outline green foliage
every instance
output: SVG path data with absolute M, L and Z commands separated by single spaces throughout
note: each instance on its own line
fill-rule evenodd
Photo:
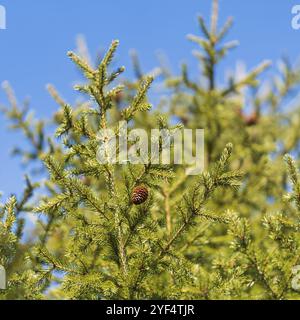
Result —
M 283 102 L 300 87 L 300 71 L 286 61 L 282 62 L 279 74 L 269 81 L 269 87 L 263 90 L 259 79 L 269 63 L 265 62 L 242 77 L 232 77 L 223 86 L 216 81 L 216 72 L 219 62 L 236 46 L 236 42 L 222 43 L 232 24 L 231 18 L 218 30 L 218 1 L 214 0 L 210 28 L 201 16 L 199 20 L 202 37 L 189 36 L 201 49 L 194 53 L 201 66 L 201 81 L 193 80 L 185 64 L 179 77 L 162 67 L 161 73 L 168 95 L 154 111 L 146 95 L 155 77 L 143 74 L 135 54 L 133 60 L 137 81 L 118 80 L 125 69 L 121 67 L 111 72 L 111 65 L 119 41 L 114 41 L 95 69 L 86 57 L 69 51 L 68 55 L 85 77 L 86 83 L 74 88 L 88 97 L 87 101 L 72 105 L 64 101 L 52 85 L 48 85 L 48 90 L 60 108 L 54 115 L 51 124 L 57 127 L 54 138 L 45 128 L 44 121 L 33 120 L 25 108 L 19 106 L 9 85 L 4 84 L 11 106 L 3 111 L 13 124 L 13 128 L 22 130 L 29 143 L 30 150 L 16 149 L 14 154 L 19 154 L 37 170 L 43 162 L 43 178 L 46 173 L 48 178 L 34 184 L 26 177 L 26 188 L 22 198 L 11 197 L 0 209 L 0 262 L 8 272 L 8 290 L 0 292 L 0 298 L 51 299 L 299 299 L 299 291 L 292 287 L 293 267 L 300 264 L 299 212 L 300 208 L 300 182 L 297 162 L 285 154 L 299 155 L 299 106 L 285 111 Z M 186 176 L 184 166 L 103 164 L 97 161 L 97 148 L 99 144 L 98 130 L 108 128 L 117 133 L 119 120 L 126 121 L 130 130 L 134 128 L 167 128 L 178 130 L 183 126 L 191 129 L 205 128 L 205 141 L 206 171 L 198 176 Z M 35 213 L 37 220 L 32 239 L 22 239 L 25 212 Z M 147 187 L 151 196 L 140 206 L 132 205 L 131 190 L 140 185 Z M 249 116 L 245 109 L 246 100 L 253 112 Z M 181 122 L 174 125 L 174 120 Z

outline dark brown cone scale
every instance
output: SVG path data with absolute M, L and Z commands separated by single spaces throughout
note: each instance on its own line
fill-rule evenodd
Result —
M 148 199 L 149 193 L 147 188 L 143 186 L 138 186 L 133 189 L 131 199 L 132 203 L 136 205 L 139 205 L 143 203 Z

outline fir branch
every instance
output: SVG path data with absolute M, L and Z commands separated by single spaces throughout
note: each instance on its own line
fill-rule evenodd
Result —
M 134 115 L 137 111 L 146 111 L 150 109 L 151 105 L 147 103 L 145 103 L 146 94 L 150 86 L 153 81 L 153 77 L 147 77 L 146 79 L 142 80 L 137 93 L 133 100 L 131 104 L 128 108 L 124 110 L 122 114 L 124 119 L 127 121 L 131 120 Z
M 86 77 L 91 80 L 94 80 L 96 76 L 96 72 L 89 66 L 87 62 L 82 59 L 73 52 L 71 51 L 69 51 L 67 55 L 68 55 L 71 60 L 81 69 Z

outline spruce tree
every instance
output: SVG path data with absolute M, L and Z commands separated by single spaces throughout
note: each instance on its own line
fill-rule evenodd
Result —
M 56 126 L 55 134 L 50 134 L 45 121 L 32 119 L 26 106 L 20 107 L 8 82 L 4 86 L 9 99 L 9 107 L 4 110 L 13 127 L 23 132 L 30 145 L 30 149 L 15 148 L 14 153 L 22 156 L 39 174 L 30 178 L 26 176 L 26 187 L 21 197 L 12 196 L 0 208 L 0 263 L 7 270 L 8 288 L 0 291 L 0 299 L 286 299 L 299 299 L 294 269 L 300 264 L 299 216 L 300 212 L 300 181 L 297 162 L 289 154 L 298 159 L 299 109 L 285 110 L 285 101 L 299 89 L 300 70 L 283 60 L 278 74 L 269 80 L 270 86 L 265 90 L 260 80 L 270 62 L 264 62 L 242 77 L 232 77 L 226 84 L 219 84 L 216 75 L 220 61 L 236 46 L 236 42 L 223 42 L 232 24 L 230 18 L 222 28 L 218 29 L 218 1 L 214 0 L 210 26 L 199 16 L 200 36 L 187 36 L 200 47 L 195 53 L 202 70 L 199 81 L 192 78 L 187 66 L 183 65 L 181 75 L 174 76 L 162 66 L 161 71 L 146 75 L 141 71 L 136 55 L 134 61 L 136 80 L 119 80 L 124 68 L 112 69 L 112 62 L 119 43 L 115 40 L 96 67 L 92 65 L 86 55 L 69 52 L 68 56 L 84 75 L 85 83 L 74 88 L 86 97 L 85 101 L 71 105 L 63 100 L 52 84 L 47 87 L 59 107 L 50 124 Z M 149 132 L 153 128 L 176 130 L 205 128 L 205 171 L 197 176 L 186 175 L 186 165 L 138 164 L 105 164 L 98 162 L 99 130 L 108 128 L 117 133 L 120 120 L 125 122 L 130 130 L 141 127 Z M 160 73 L 170 94 L 161 101 L 159 108 L 152 108 L 147 93 L 152 83 Z M 23 239 L 24 212 L 34 212 L 38 218 L 34 231 L 34 237 Z M 245 107 L 245 100 L 252 109 L 249 114 Z

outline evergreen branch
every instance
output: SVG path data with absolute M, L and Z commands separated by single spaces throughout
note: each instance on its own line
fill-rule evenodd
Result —
M 256 79 L 259 74 L 260 74 L 270 66 L 270 61 L 266 61 L 262 63 L 241 80 L 237 82 L 232 82 L 229 87 L 221 92 L 221 96 L 225 97 L 230 94 L 236 92 L 241 88 L 247 85 L 252 85 L 252 86 L 256 85 L 257 81 Z
M 64 105 L 63 108 L 63 113 L 64 117 L 62 122 L 60 126 L 57 130 L 55 135 L 57 136 L 55 137 L 60 137 L 65 134 L 73 127 L 73 123 L 72 110 L 70 106 L 68 105 Z
M 204 205 L 209 198 L 209 197 L 218 186 L 219 188 L 221 179 L 218 175 L 221 175 L 224 171 L 231 155 L 232 151 L 232 144 L 227 144 L 227 145 L 223 152 L 217 165 L 217 169 L 214 173 L 214 178 L 208 173 L 202 175 L 202 180 L 200 184 L 193 190 L 190 196 L 185 196 L 184 199 L 188 212 L 188 214 L 184 217 L 184 221 L 166 245 L 160 252 L 159 257 L 163 257 L 169 250 L 170 248 L 177 239 L 190 225 L 194 218 L 200 215 L 201 216 L 210 220 L 218 220 L 218 222 L 227 222 L 227 220 L 219 218 L 214 217 L 206 214 L 202 211 Z M 204 187 L 204 190 L 200 199 L 197 204 L 197 198 L 199 198 L 199 191 L 202 183 Z M 235 187 L 235 184 L 231 185 L 230 181 L 226 181 L 231 187 Z M 239 174 L 234 174 L 233 177 L 239 177 Z
M 109 83 L 113 82 L 115 79 L 125 71 L 125 67 L 120 67 L 110 75 L 107 81 Z
M 52 84 L 48 84 L 46 87 L 48 91 L 56 103 L 62 107 L 63 109 L 66 104 L 67 106 L 67 104 L 61 97 L 55 88 Z
M 231 17 L 229 18 L 228 18 L 226 22 L 225 23 L 225 24 L 222 29 L 219 33 L 217 37 L 218 42 L 222 41 L 224 37 L 225 37 L 229 30 L 232 26 L 233 22 L 233 18 Z
M 16 207 L 17 203 L 17 201 L 15 197 L 13 195 L 7 202 L 5 205 L 6 217 L 4 224 L 4 227 L 9 231 L 12 229 L 13 225 L 16 220 L 15 213 L 14 211 Z
M 89 66 L 87 62 L 83 60 L 73 52 L 69 50 L 68 54 L 69 58 L 81 69 L 86 77 L 91 80 L 94 80 L 96 76 L 96 72 Z
M 207 28 L 204 21 L 203 17 L 199 16 L 198 19 L 200 27 L 203 33 L 206 37 L 208 39 L 210 39 L 211 35 L 210 37 L 210 33 Z
M 118 40 L 114 40 L 111 45 L 108 51 L 102 61 L 100 65 L 102 65 L 106 67 L 110 65 L 108 64 L 111 64 L 112 60 L 117 49 L 119 45 L 119 41 Z
M 142 80 L 137 93 L 133 100 L 131 104 L 128 108 L 124 110 L 122 114 L 125 120 L 128 121 L 132 118 L 137 111 L 143 111 L 148 110 L 152 107 L 149 104 L 145 103 L 146 95 L 147 92 L 151 85 L 153 81 L 153 77 L 147 77 L 146 79 Z
M 47 199 L 47 201 L 45 204 L 39 205 L 36 209 L 35 207 L 34 212 L 41 212 L 39 213 L 45 212 L 49 212 L 57 210 L 59 207 L 63 206 L 63 204 L 68 198 L 69 200 L 70 195 L 66 194 L 60 194 L 55 197 L 51 199 Z
M 211 17 L 211 35 L 214 36 L 216 35 L 217 31 L 218 15 L 219 7 L 218 0 L 213 0 L 212 14 Z
M 286 155 L 284 159 L 286 163 L 290 179 L 292 183 L 293 187 L 293 193 L 290 198 L 291 199 L 295 200 L 296 206 L 297 204 L 298 211 L 300 211 L 300 191 L 299 174 L 297 168 L 296 170 L 296 165 L 292 157 L 288 155 Z

